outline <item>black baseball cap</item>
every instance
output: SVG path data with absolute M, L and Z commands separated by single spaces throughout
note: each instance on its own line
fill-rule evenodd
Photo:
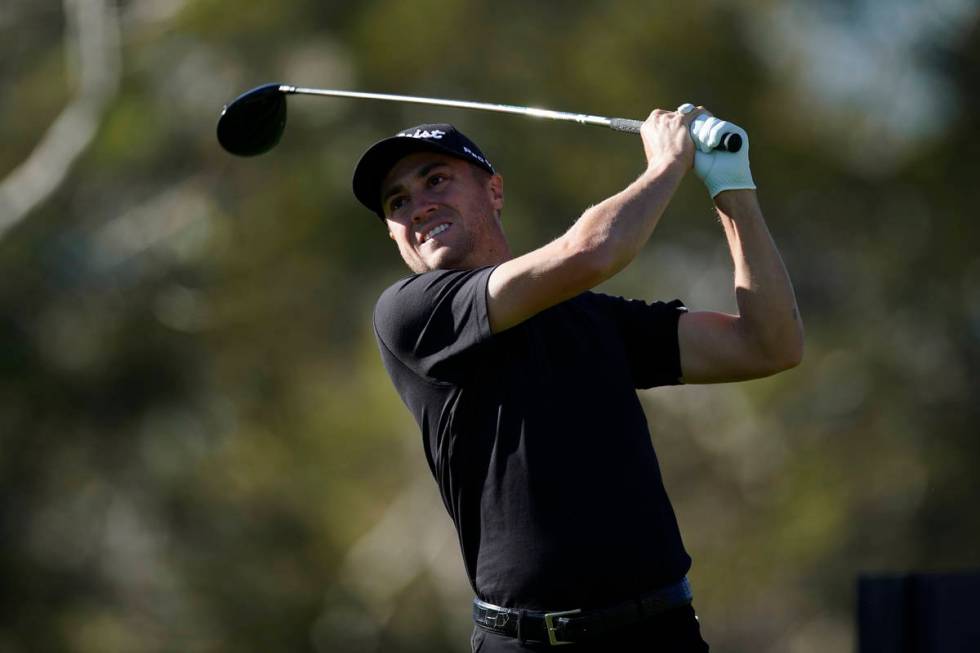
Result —
M 372 145 L 360 158 L 353 175 L 353 191 L 356 198 L 364 205 L 384 220 L 384 215 L 381 203 L 381 185 L 391 168 L 404 156 L 419 151 L 431 151 L 446 154 L 469 162 L 485 170 L 491 174 L 495 173 L 492 165 L 476 144 L 450 124 L 437 123 L 419 125 L 401 131 Z

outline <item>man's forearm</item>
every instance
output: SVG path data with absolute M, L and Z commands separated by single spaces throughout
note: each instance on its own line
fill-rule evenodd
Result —
M 631 262 L 650 237 L 686 172 L 682 161 L 675 161 L 648 168 L 639 178 L 622 191 L 586 210 L 565 236 L 579 244 L 582 249 L 592 252 L 605 278 L 611 277 Z
M 572 227 L 561 236 L 537 249 L 502 263 L 495 268 L 488 281 L 487 292 L 490 327 L 496 333 L 511 328 L 539 312 L 592 288 L 613 276 L 630 262 L 649 237 L 683 177 L 693 164 L 694 146 L 689 134 L 689 123 L 693 116 L 655 109 L 640 128 L 647 164 L 644 173 L 624 190 L 585 211 Z
M 803 329 L 792 284 L 781 257 L 766 225 L 755 191 L 749 190 L 722 191 L 714 200 L 727 237 L 735 269 L 735 291 L 743 334 L 762 354 L 784 366 L 797 365 L 803 354 Z

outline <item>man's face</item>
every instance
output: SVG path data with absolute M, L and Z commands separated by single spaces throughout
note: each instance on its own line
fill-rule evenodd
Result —
M 404 157 L 390 170 L 381 186 L 383 208 L 390 236 L 397 244 L 403 260 L 416 273 L 437 269 L 465 269 L 498 263 L 510 257 L 499 221 L 499 214 L 503 205 L 502 180 L 498 175 L 491 175 L 461 159 L 432 152 L 419 152 Z

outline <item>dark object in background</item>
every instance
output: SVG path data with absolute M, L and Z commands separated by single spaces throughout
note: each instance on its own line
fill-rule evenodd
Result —
M 884 576 L 860 576 L 858 582 L 858 653 L 980 653 L 980 571 L 972 572 L 941 574 L 915 574 Z

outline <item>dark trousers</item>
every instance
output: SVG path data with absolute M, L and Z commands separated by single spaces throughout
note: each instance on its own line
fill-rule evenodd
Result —
M 522 644 L 518 639 L 488 631 L 476 625 L 471 638 L 472 653 L 528 652 L 555 651 L 559 653 L 705 653 L 710 649 L 701 636 L 699 624 L 694 610 L 691 605 L 666 611 L 644 622 L 588 642 L 551 647 L 547 642 L 526 642 Z

